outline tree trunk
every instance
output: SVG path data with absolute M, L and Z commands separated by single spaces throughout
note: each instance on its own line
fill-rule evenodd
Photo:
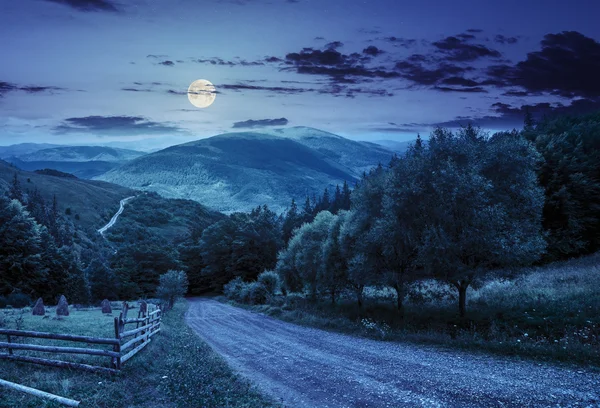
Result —
M 331 297 L 332 305 L 335 305 L 336 301 L 336 296 L 335 298 L 336 293 L 335 289 L 332 289 L 331 292 Z
M 460 317 L 463 318 L 466 316 L 466 295 L 467 289 L 469 284 L 467 282 L 461 281 L 458 286 L 459 294 L 459 307 Z
M 362 309 L 363 303 L 363 294 L 364 286 L 361 285 L 356 288 L 357 301 L 359 309 Z
M 397 295 L 397 309 L 400 314 L 403 315 L 404 311 L 403 307 L 404 291 L 404 287 L 403 283 L 395 283 L 393 286 L 396 291 Z

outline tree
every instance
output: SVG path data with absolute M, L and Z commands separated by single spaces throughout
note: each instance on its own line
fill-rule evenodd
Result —
M 322 247 L 322 262 L 318 272 L 317 278 L 319 287 L 330 294 L 333 305 L 341 292 L 347 285 L 348 275 L 348 264 L 342 253 L 339 240 L 341 228 L 348 213 L 344 211 L 334 217 L 329 226 L 328 232 Z
M 15 171 L 9 190 L 9 198 L 13 200 L 17 200 L 21 202 L 22 203 L 24 203 L 24 198 L 20 182 L 17 174 Z
M 20 291 L 33 297 L 38 295 L 39 290 L 47 280 L 47 270 L 42 263 L 41 252 L 41 228 L 29 214 L 18 200 L 9 200 L 0 194 L 0 295 L 6 295 L 14 291 Z
M 459 312 L 463 318 L 466 313 L 466 291 L 475 279 L 491 269 L 511 265 L 526 265 L 537 260 L 544 250 L 544 242 L 541 232 L 541 215 L 543 200 L 535 175 L 538 156 L 528 143 L 518 134 L 500 134 L 489 140 L 478 128 L 465 127 L 455 135 L 447 130 L 438 129 L 431 136 L 427 150 L 423 156 L 425 161 L 423 189 L 421 195 L 426 223 L 419 253 L 420 261 L 437 277 L 447 281 L 457 288 L 459 295 Z M 515 156 L 518 166 L 511 161 Z
M 300 226 L 302 222 L 302 218 L 299 213 L 297 204 L 293 198 L 290 207 L 286 213 L 285 216 L 282 227 L 282 234 L 283 246 L 287 245 L 292 236 L 294 229 Z
M 297 230 L 294 236 L 294 245 L 298 247 L 294 259 L 294 266 L 303 284 L 309 291 L 312 298 L 316 300 L 318 285 L 318 274 L 323 262 L 321 249 L 327 237 L 330 226 L 333 221 L 334 217 L 329 211 L 321 211 L 315 218 L 312 223 L 305 224 Z
M 95 258 L 88 266 L 85 271 L 90 283 L 90 292 L 92 301 L 97 302 L 104 299 L 113 300 L 117 300 L 117 290 L 118 292 L 117 281 L 114 273 L 100 258 Z
M 156 291 L 157 297 L 168 302 L 168 308 L 171 309 L 177 299 L 182 297 L 186 294 L 188 287 L 188 282 L 187 277 L 184 271 L 170 270 L 167 273 L 160 276 L 160 283 Z

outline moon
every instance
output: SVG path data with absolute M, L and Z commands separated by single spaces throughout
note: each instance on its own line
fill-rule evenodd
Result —
M 187 94 L 189 100 L 191 104 L 199 108 L 206 108 L 213 104 L 216 98 L 216 88 L 209 80 L 200 79 L 195 81 L 189 86 Z

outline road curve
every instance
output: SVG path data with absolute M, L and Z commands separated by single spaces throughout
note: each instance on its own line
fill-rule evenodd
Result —
M 135 196 L 131 196 L 121 200 L 120 203 L 120 207 L 119 209 L 111 219 L 108 224 L 98 230 L 98 232 L 102 235 L 115 224 L 118 218 L 122 213 L 124 211 L 124 207 L 127 202 L 132 199 L 136 197 Z
M 594 407 L 600 406 L 600 374 L 586 369 L 568 368 L 428 346 L 383 342 L 338 334 L 299 326 L 230 306 L 208 298 L 191 299 L 186 318 L 188 325 L 226 359 L 231 366 L 252 381 L 264 392 L 289 407 Z

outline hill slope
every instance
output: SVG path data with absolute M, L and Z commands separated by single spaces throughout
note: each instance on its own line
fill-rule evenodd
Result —
M 59 147 L 61 145 L 47 144 L 24 143 L 7 146 L 0 146 L 0 159 L 5 159 L 11 157 L 19 157 L 17 156 L 28 154 L 44 149 Z
M 225 212 L 246 211 L 261 204 L 267 204 L 276 211 L 284 210 L 292 198 L 301 199 L 307 195 L 320 194 L 325 187 L 333 188 L 337 184 L 358 179 L 363 169 L 374 165 L 383 160 L 389 160 L 391 153 L 383 148 L 376 148 L 312 129 L 304 128 L 295 128 L 291 135 L 285 131 L 281 133 L 230 133 L 168 148 L 136 159 L 99 177 L 99 179 L 138 189 L 157 192 L 166 197 L 194 199 L 213 209 Z
M 113 162 L 122 162 L 132 160 L 145 154 L 145 153 L 132 150 L 114 148 L 99 146 L 64 146 L 39 150 L 31 153 L 18 155 L 19 160 L 26 162 L 54 161 L 61 162 L 85 162 L 90 161 Z
M 105 224 L 119 207 L 119 201 L 123 198 L 136 194 L 132 189 L 100 181 L 84 180 L 54 176 L 29 172 L 18 169 L 5 162 L 0 160 L 0 186 L 7 188 L 12 182 L 15 172 L 24 193 L 30 193 L 37 189 L 41 195 L 47 202 L 51 202 L 56 194 L 60 213 L 64 214 L 67 208 L 70 208 L 74 223 L 84 230 L 95 230 Z M 78 221 L 74 218 L 76 214 L 80 215 Z

